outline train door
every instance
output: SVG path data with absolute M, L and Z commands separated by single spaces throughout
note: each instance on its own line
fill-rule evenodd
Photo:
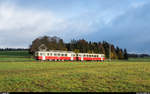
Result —
M 81 57 L 81 61 L 83 61 L 84 60 L 82 55 Z
M 71 54 L 71 61 L 75 60 L 74 59 L 74 54 Z
M 45 52 L 44 54 L 43 52 L 42 59 L 42 60 L 46 60 Z
M 83 55 L 81 55 L 81 61 L 85 60 L 83 59 Z
M 71 56 L 71 61 L 73 61 L 73 56 Z
M 79 61 L 79 56 L 77 52 L 76 55 L 76 61 Z
M 43 60 L 46 60 L 45 56 L 42 56 Z

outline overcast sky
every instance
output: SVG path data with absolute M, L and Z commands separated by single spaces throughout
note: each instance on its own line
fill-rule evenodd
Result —
M 113 44 L 122 48 L 127 48 L 128 52 L 145 53 L 150 53 L 150 0 L 0 0 L 0 47 L 22 47 L 24 48 L 29 46 L 35 38 L 46 35 L 49 36 L 57 36 L 62 38 L 66 43 L 72 39 L 79 39 L 83 38 L 89 41 L 101 41 L 105 40 Z

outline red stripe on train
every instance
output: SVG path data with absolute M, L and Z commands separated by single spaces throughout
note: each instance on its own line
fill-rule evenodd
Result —
M 71 60 L 71 57 L 56 57 L 52 56 L 54 57 L 50 56 L 45 56 L 45 60 Z M 84 57 L 83 60 L 96 60 L 94 61 L 99 60 L 106 60 L 103 58 L 96 58 Z M 81 57 L 73 57 L 73 60 L 78 60 L 76 59 L 81 60 Z M 37 59 L 39 60 L 43 60 L 43 56 L 38 56 Z

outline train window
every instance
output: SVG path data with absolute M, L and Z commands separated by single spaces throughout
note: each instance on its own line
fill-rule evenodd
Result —
M 64 54 L 61 54 L 61 56 L 64 56 Z
M 56 53 L 54 53 L 54 56 L 56 56 Z
M 41 56 L 45 56 L 45 53 L 40 53 Z
M 40 57 L 41 56 L 44 54 L 40 53 Z
M 52 53 L 50 53 L 50 56 L 52 56 Z
M 60 54 L 57 55 L 60 56 Z
M 75 57 L 75 55 L 73 53 L 71 56 Z
M 47 53 L 47 56 L 49 56 L 49 53 Z
M 67 54 L 64 55 L 67 56 Z

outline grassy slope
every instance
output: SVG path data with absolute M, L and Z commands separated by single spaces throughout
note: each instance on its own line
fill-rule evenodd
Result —
M 0 62 L 23 62 L 27 61 L 25 62 L 30 61 L 35 61 L 32 57 L 31 59 L 31 55 L 27 52 L 29 51 L 0 51 Z
M 96 91 L 105 92 L 109 91 L 112 92 L 124 92 L 122 91 L 128 92 L 132 91 L 137 92 L 150 92 L 150 63 L 148 62 L 133 62 L 135 63 L 127 62 L 112 62 L 110 63 L 106 62 L 100 63 L 102 62 L 96 63 L 98 62 L 91 62 L 86 63 L 82 62 L 35 62 L 1 62 L 0 65 L 0 91 L 5 92 L 29 91 L 35 91 L 33 92 L 42 91 L 87 91 L 92 92 Z
M 7 57 L 9 56 L 10 57 L 29 57 L 31 55 L 27 52 L 29 51 L 0 51 L 0 57 L 8 56 Z

